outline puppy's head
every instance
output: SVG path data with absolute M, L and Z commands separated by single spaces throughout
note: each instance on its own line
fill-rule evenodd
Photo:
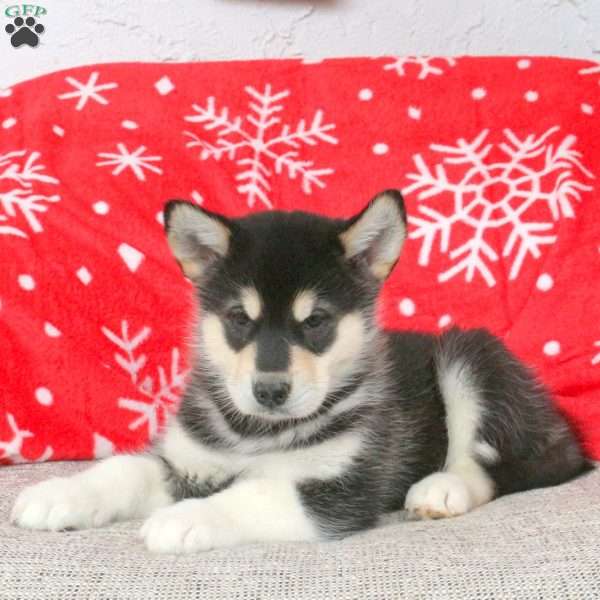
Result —
M 238 219 L 229 219 L 183 201 L 170 201 L 165 208 L 165 225 L 170 246 L 185 275 L 194 283 L 201 302 L 200 334 L 201 360 L 207 361 L 206 367 L 220 379 L 234 408 L 239 412 L 268 420 L 299 419 L 310 416 L 321 409 L 328 398 L 358 375 L 372 348 L 374 332 L 374 308 L 379 287 L 395 265 L 406 236 L 405 213 L 401 193 L 391 190 L 379 194 L 358 214 L 348 220 L 333 220 L 306 213 L 265 212 Z

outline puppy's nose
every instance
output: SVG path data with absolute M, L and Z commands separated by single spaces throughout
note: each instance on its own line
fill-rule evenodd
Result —
M 258 403 L 267 408 L 271 409 L 279 407 L 284 404 L 288 397 L 290 392 L 291 386 L 285 379 L 277 378 L 269 378 L 267 379 L 259 379 L 254 382 L 253 387 L 253 393 Z

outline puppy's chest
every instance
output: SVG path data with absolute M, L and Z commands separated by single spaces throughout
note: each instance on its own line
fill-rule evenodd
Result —
M 158 449 L 158 453 L 165 462 L 168 483 L 174 496 L 178 498 L 207 496 L 220 491 L 240 479 L 283 479 L 297 483 L 312 479 L 330 480 L 342 476 L 353 464 L 363 445 L 363 436 L 360 432 L 352 431 L 318 444 L 303 448 L 275 450 L 261 452 L 259 446 L 252 451 L 234 450 L 218 450 L 204 445 L 192 439 L 178 426 L 170 428 Z

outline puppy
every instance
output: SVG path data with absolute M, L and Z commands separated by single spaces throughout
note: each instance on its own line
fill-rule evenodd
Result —
M 150 551 L 187 553 L 253 542 L 336 539 L 374 526 L 384 512 L 405 508 L 420 518 L 460 516 L 500 495 L 564 482 L 583 472 L 588 467 L 572 431 L 553 406 L 547 392 L 499 340 L 485 330 L 450 330 L 440 336 L 382 331 L 376 324 L 376 304 L 379 288 L 394 267 L 406 237 L 405 209 L 400 192 L 390 190 L 376 196 L 363 211 L 349 219 L 334 220 L 300 212 L 267 212 L 233 220 L 179 200 L 167 203 L 164 222 L 170 246 L 185 275 L 193 282 L 201 310 L 196 331 L 193 370 L 177 413 L 147 453 L 111 457 L 72 477 L 51 479 L 23 490 L 15 504 L 11 520 L 20 527 L 52 530 L 97 527 L 119 520 L 145 518 L 141 536 Z

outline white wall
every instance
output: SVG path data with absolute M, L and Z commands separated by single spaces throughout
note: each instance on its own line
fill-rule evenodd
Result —
M 24 46 L 14 50 L 3 28 L 8 21 L 3 9 L 17 2 L 6 0 L 0 3 L 2 24 L 0 34 L 0 87 L 52 70 L 87 63 L 125 60 L 176 61 L 228 58 L 408 54 L 549 54 L 600 58 L 600 0 L 227 0 L 39 0 L 49 13 L 40 20 L 46 27 L 40 46 L 34 49 Z

